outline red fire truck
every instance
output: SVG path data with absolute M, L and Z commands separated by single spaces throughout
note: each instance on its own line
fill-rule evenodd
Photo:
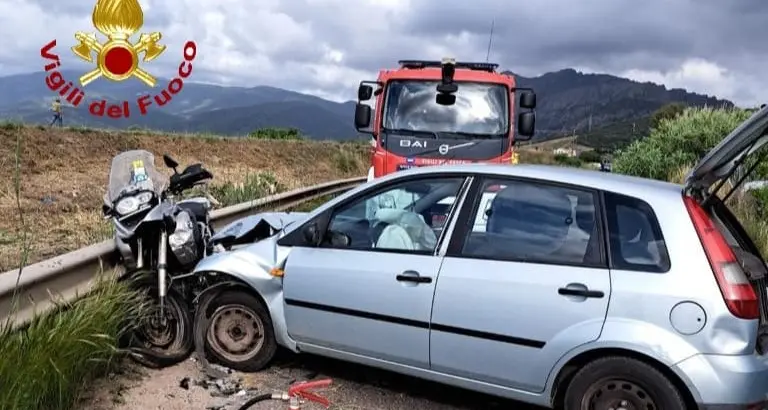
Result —
M 514 76 L 497 72 L 498 64 L 486 63 L 456 62 L 450 58 L 439 61 L 399 60 L 400 69 L 380 71 L 377 81 L 361 81 L 358 91 L 358 101 L 355 112 L 355 124 L 357 131 L 373 135 L 372 166 L 369 172 L 369 180 L 393 172 L 412 167 L 468 162 L 516 163 L 513 149 L 515 142 L 528 140 L 534 135 L 536 95 L 531 89 L 517 87 Z

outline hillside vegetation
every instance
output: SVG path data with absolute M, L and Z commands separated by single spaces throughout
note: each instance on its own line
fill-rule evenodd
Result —
M 310 95 L 268 86 L 246 87 L 226 87 L 185 81 L 184 89 L 161 109 L 155 107 L 145 115 L 132 114 L 130 118 L 116 119 L 92 116 L 88 112 L 89 99 L 106 99 L 113 102 L 128 100 L 135 106 L 136 96 L 147 92 L 141 83 L 127 82 L 95 82 L 87 87 L 85 101 L 78 108 L 64 107 L 64 121 L 66 125 L 81 125 L 93 127 L 126 129 L 134 127 L 177 132 L 203 132 L 224 135 L 247 135 L 251 130 L 272 127 L 295 128 L 313 139 L 354 139 L 358 136 L 353 126 L 354 102 L 334 102 Z M 591 131 L 584 141 L 589 146 L 618 146 L 647 132 L 646 118 L 663 105 L 676 102 L 691 106 L 721 107 L 734 105 L 729 101 L 651 83 L 642 83 L 606 74 L 585 74 L 572 69 L 565 69 L 535 77 L 518 77 L 519 86 L 533 88 L 538 96 L 536 139 L 553 138 L 574 133 L 584 134 L 591 127 Z M 46 123 L 50 121 L 50 104 L 54 94 L 45 86 L 43 72 L 0 77 L 0 118 L 31 123 Z M 83 73 L 64 69 L 61 74 L 66 78 L 76 78 Z M 355 93 L 350 93 L 348 100 L 356 99 Z M 166 84 L 168 79 L 159 79 L 160 84 Z
M 166 152 L 183 165 L 201 161 L 215 175 L 209 190 L 224 205 L 256 198 L 280 191 L 337 179 L 365 175 L 369 165 L 369 145 L 360 143 L 323 142 L 287 139 L 281 140 L 265 138 L 270 132 L 255 133 L 253 138 L 234 139 L 221 137 L 135 132 L 113 132 L 91 129 L 54 129 L 5 123 L 0 126 L 0 213 L 7 216 L 0 220 L 0 273 L 17 266 L 23 232 L 18 215 L 15 191 L 14 176 L 18 138 L 20 167 L 20 204 L 24 212 L 25 227 L 31 249 L 29 263 L 51 257 L 111 237 L 111 227 L 101 216 L 100 210 L 107 182 L 111 158 L 122 150 L 145 149 L 155 153 L 157 169 L 170 175 L 170 171 L 163 166 L 161 156 Z
M 613 163 L 615 172 L 648 178 L 664 180 L 682 184 L 691 168 L 727 135 L 752 114 L 753 110 L 735 109 L 688 108 L 680 112 L 658 120 L 648 136 L 635 142 L 624 150 L 618 151 Z M 738 190 L 728 199 L 727 204 L 733 211 L 764 256 L 768 258 L 768 188 L 761 188 L 749 191 Z M 768 165 L 765 161 L 757 166 L 748 180 L 768 180 Z M 731 179 L 717 193 L 721 197 L 731 190 L 736 177 Z M 753 153 L 742 168 L 746 169 L 752 165 L 758 155 Z

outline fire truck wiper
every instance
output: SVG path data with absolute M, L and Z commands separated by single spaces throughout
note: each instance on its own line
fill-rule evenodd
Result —
M 475 133 L 456 131 L 451 131 L 449 132 L 444 132 L 447 134 L 470 138 L 475 139 L 488 139 L 497 138 L 500 134 L 487 134 Z
M 435 139 L 439 139 L 438 133 L 434 131 L 421 130 L 405 129 L 391 129 L 382 127 L 382 131 L 386 133 L 393 134 L 404 134 L 414 136 L 429 136 Z
M 434 153 L 444 153 L 446 156 L 445 160 L 455 159 L 457 152 L 450 153 L 451 155 L 446 155 L 452 150 L 459 148 L 465 148 L 477 145 L 480 141 L 471 141 L 465 143 L 459 144 L 452 146 L 447 146 L 443 148 L 438 148 L 425 150 L 412 155 L 417 157 Z

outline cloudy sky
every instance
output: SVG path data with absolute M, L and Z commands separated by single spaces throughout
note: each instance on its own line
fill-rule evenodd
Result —
M 161 31 L 168 51 L 145 69 L 155 74 L 170 76 L 181 60 L 183 44 L 188 40 L 197 41 L 199 54 L 195 62 L 194 81 L 246 86 L 269 85 L 311 93 L 337 100 L 353 100 L 358 80 L 374 79 L 377 69 L 396 65 L 397 59 L 455 57 L 462 60 L 485 60 L 491 21 L 496 20 L 491 60 L 521 75 L 532 76 L 569 67 L 588 72 L 602 72 L 728 98 L 744 106 L 768 101 L 768 47 L 764 38 L 768 31 L 768 0 L 333 0 L 140 0 L 146 18 L 142 32 Z M 57 50 L 66 69 L 83 67 L 68 50 L 74 44 L 73 31 L 92 31 L 91 14 L 95 0 L 0 0 L 0 34 L 4 40 L 0 52 L 0 76 L 43 69 L 39 49 L 53 38 L 58 40 Z

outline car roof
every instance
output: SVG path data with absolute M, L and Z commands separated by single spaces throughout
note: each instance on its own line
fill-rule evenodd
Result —
M 612 173 L 607 173 L 594 170 L 561 166 L 545 165 L 519 164 L 511 165 L 480 163 L 459 164 L 417 167 L 391 174 L 387 177 L 397 178 L 395 176 L 436 174 L 443 173 L 468 173 L 529 178 L 564 183 L 613 192 L 644 198 L 662 195 L 673 195 L 679 198 L 683 190 L 683 185 L 656 180 Z

